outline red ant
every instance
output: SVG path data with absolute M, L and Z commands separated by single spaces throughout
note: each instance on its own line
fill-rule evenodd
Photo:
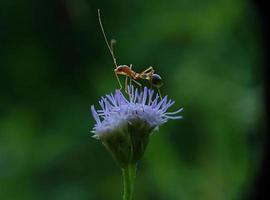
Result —
M 128 78 L 130 78 L 130 82 L 132 81 L 138 85 L 141 86 L 141 85 L 137 80 L 141 79 L 148 80 L 151 85 L 152 86 L 156 87 L 159 93 L 161 99 L 160 87 L 164 84 L 163 83 L 160 75 L 156 74 L 152 66 L 140 73 L 138 73 L 132 70 L 132 63 L 130 66 L 124 65 L 117 65 L 116 59 L 114 55 L 113 46 L 116 42 L 115 40 L 111 40 L 111 41 L 110 45 L 109 43 L 104 30 L 101 19 L 100 11 L 98 8 L 98 14 L 99 22 L 102 32 L 104 38 L 111 55 L 115 66 L 114 72 L 115 74 L 120 87 L 120 89 L 122 89 L 122 85 L 119 79 L 118 75 L 122 75 L 126 76 L 125 83 L 125 90 L 127 93 Z

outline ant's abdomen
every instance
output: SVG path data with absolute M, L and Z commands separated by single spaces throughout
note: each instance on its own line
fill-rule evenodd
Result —
M 150 81 L 149 79 L 150 82 L 154 87 L 159 88 L 163 85 L 163 82 L 161 76 L 157 74 L 153 74 L 151 77 Z

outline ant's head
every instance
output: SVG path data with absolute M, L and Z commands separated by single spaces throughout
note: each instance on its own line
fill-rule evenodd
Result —
M 150 80 L 151 80 L 151 83 L 154 87 L 159 88 L 163 85 L 163 82 L 161 76 L 157 74 L 153 74 Z
M 114 70 L 116 74 L 121 75 L 127 75 L 127 72 L 131 69 L 126 65 L 121 65 L 119 66 Z

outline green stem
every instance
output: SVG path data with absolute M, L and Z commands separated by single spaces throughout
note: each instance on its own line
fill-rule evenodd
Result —
M 122 169 L 123 178 L 124 188 L 123 200 L 132 200 L 134 187 L 134 183 L 136 174 L 136 164 L 129 164 L 127 167 Z

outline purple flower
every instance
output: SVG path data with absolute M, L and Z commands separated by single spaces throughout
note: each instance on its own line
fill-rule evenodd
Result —
M 148 89 L 146 86 L 142 92 L 132 86 L 128 86 L 128 98 L 125 97 L 120 90 L 116 90 L 114 95 L 112 94 L 106 95 L 106 97 L 102 97 L 99 103 L 101 110 L 96 110 L 92 104 L 91 108 L 92 114 L 96 122 L 96 123 L 92 131 L 96 139 L 101 139 L 106 148 L 111 152 L 113 156 L 118 162 L 118 164 L 120 159 L 120 165 L 132 162 L 137 162 L 142 155 L 148 142 L 148 137 L 150 133 L 161 125 L 165 123 L 170 119 L 179 119 L 183 117 L 179 115 L 176 115 L 182 111 L 182 108 L 174 112 L 168 112 L 166 111 L 175 103 L 166 96 L 161 100 L 158 94 L 154 94 L 154 90 Z
M 99 102 L 101 109 L 96 111 L 93 105 L 91 106 L 91 110 L 96 123 L 93 129 L 94 137 L 99 138 L 104 135 L 109 134 L 113 132 L 128 123 L 131 124 L 135 119 L 145 122 L 153 129 L 165 123 L 170 119 L 179 119 L 183 116 L 176 115 L 182 111 L 182 108 L 174 112 L 166 112 L 174 103 L 174 101 L 170 100 L 169 101 L 166 95 L 161 101 L 157 93 L 154 98 L 154 91 L 144 87 L 144 89 L 141 93 L 137 88 L 135 90 L 133 86 L 129 86 L 128 91 L 129 99 L 127 100 L 124 96 L 120 90 L 116 90 L 115 94 L 105 95 L 107 96 L 102 98 Z

